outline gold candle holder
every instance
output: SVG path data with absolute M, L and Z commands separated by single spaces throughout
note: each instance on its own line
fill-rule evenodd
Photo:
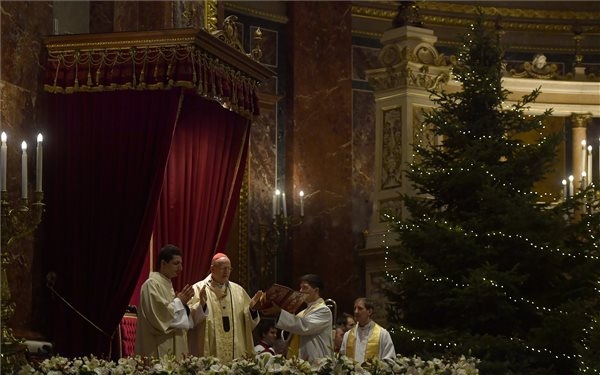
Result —
M 27 362 L 26 354 L 27 348 L 21 340 L 15 338 L 11 328 L 7 325 L 15 312 L 15 304 L 12 300 L 6 269 L 15 262 L 16 257 L 12 250 L 19 240 L 31 234 L 37 227 L 41 220 L 44 208 L 42 191 L 34 192 L 34 202 L 30 205 L 28 199 L 24 198 L 19 199 L 16 207 L 11 209 L 7 191 L 2 191 L 0 195 L 1 213 L 1 273 L 1 298 L 2 302 L 0 310 L 1 329 L 0 336 L 2 349 L 1 358 L 1 372 L 6 373 L 13 373 Z
M 290 236 L 290 229 L 299 226 L 303 223 L 303 216 L 297 216 L 276 214 L 272 219 L 272 222 L 259 224 L 259 244 L 258 244 L 261 268 L 260 267 L 261 283 L 267 285 L 276 282 L 281 282 L 281 272 L 286 255 Z

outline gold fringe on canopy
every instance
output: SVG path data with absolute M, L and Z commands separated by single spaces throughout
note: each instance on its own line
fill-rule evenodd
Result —
M 53 36 L 45 39 L 48 52 L 44 90 L 53 93 L 98 92 L 116 90 L 153 90 L 180 87 L 188 88 L 205 97 L 217 101 L 227 108 L 249 118 L 260 113 L 256 91 L 261 82 L 273 75 L 271 71 L 239 51 L 203 30 L 187 29 L 174 29 L 146 32 Z

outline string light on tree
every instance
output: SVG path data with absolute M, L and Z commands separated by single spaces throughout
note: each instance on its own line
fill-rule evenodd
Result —
M 398 338 L 397 348 L 435 355 L 441 352 L 438 345 L 453 342 L 448 351 L 455 355 L 468 352 L 482 360 L 487 375 L 514 373 L 542 373 L 575 374 L 600 365 L 595 352 L 589 349 L 596 338 L 591 317 L 600 307 L 596 270 L 600 267 L 598 219 L 579 209 L 591 186 L 589 145 L 582 146 L 582 165 L 579 164 L 579 143 L 575 143 L 575 164 L 570 167 L 573 175 L 561 181 L 562 191 L 551 194 L 534 192 L 548 173 L 565 138 L 557 131 L 545 129 L 544 124 L 552 113 L 552 109 L 533 115 L 529 107 L 541 93 L 541 87 L 507 106 L 508 93 L 502 88 L 504 55 L 497 36 L 485 30 L 484 16 L 479 14 L 452 67 L 452 74 L 463 86 L 458 92 L 430 91 L 433 107 L 423 114 L 420 129 L 426 129 L 442 143 L 433 147 L 417 142 L 413 148 L 413 157 L 406 169 L 408 183 L 416 193 L 400 195 L 397 207 L 383 217 L 390 226 L 390 233 L 382 237 L 386 274 L 394 286 L 388 293 L 389 305 L 401 308 L 401 314 L 390 314 L 402 337 Z M 391 247 L 387 244 L 387 235 L 396 235 L 399 245 Z M 530 142 L 524 141 L 523 133 L 537 138 Z

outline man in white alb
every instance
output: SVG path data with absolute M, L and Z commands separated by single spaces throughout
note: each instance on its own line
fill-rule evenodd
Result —
M 331 356 L 333 351 L 332 328 L 332 314 L 320 294 L 324 287 L 323 282 L 319 276 L 314 274 L 308 274 L 300 277 L 300 291 L 307 293 L 306 299 L 307 307 L 295 315 L 284 310 L 275 304 L 270 308 L 262 311 L 267 315 L 278 314 L 276 323 L 276 327 L 292 334 L 288 349 L 288 358 L 297 357 L 315 364 L 318 359 Z
M 186 334 L 187 330 L 193 327 L 194 323 L 186 304 L 194 294 L 191 285 L 186 285 L 179 293 L 175 294 L 171 280 L 182 271 L 182 251 L 174 245 L 165 245 L 158 254 L 159 271 L 151 273 L 141 288 L 139 310 L 137 319 L 135 353 L 143 356 L 160 357 L 167 355 L 174 355 L 181 359 L 188 351 L 188 346 Z
M 340 353 L 360 363 L 372 358 L 377 358 L 383 360 L 393 360 L 396 355 L 394 346 L 388 331 L 370 319 L 374 311 L 374 304 L 367 298 L 362 297 L 355 300 L 354 307 L 354 316 L 357 324 L 350 330 L 345 333 L 342 342 Z

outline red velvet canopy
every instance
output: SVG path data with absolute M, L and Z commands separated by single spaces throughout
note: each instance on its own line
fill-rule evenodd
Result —
M 270 70 L 202 30 L 181 29 L 141 33 L 58 36 L 47 38 L 48 57 L 45 84 L 48 108 L 45 136 L 45 196 L 46 210 L 41 227 L 42 271 L 57 273 L 55 288 L 73 307 L 53 298 L 47 301 L 47 333 L 58 354 L 69 356 L 95 355 L 109 357 L 111 339 L 127 306 L 139 293 L 139 282 L 147 277 L 151 260 L 147 253 L 152 239 L 152 254 L 169 242 L 183 249 L 184 272 L 174 282 L 175 290 L 206 276 L 213 253 L 222 252 L 237 205 L 247 154 L 250 121 L 259 111 L 256 89 L 259 83 L 270 75 Z
M 259 107 L 256 92 L 257 85 L 271 74 L 269 70 L 202 30 L 188 29 L 174 29 L 139 33 L 119 33 L 49 37 L 46 42 L 49 53 L 47 61 L 44 89 L 51 93 L 95 92 L 121 90 L 168 89 L 174 87 L 182 87 L 190 89 L 202 96 L 219 102 L 225 107 L 247 117 L 258 114 Z

